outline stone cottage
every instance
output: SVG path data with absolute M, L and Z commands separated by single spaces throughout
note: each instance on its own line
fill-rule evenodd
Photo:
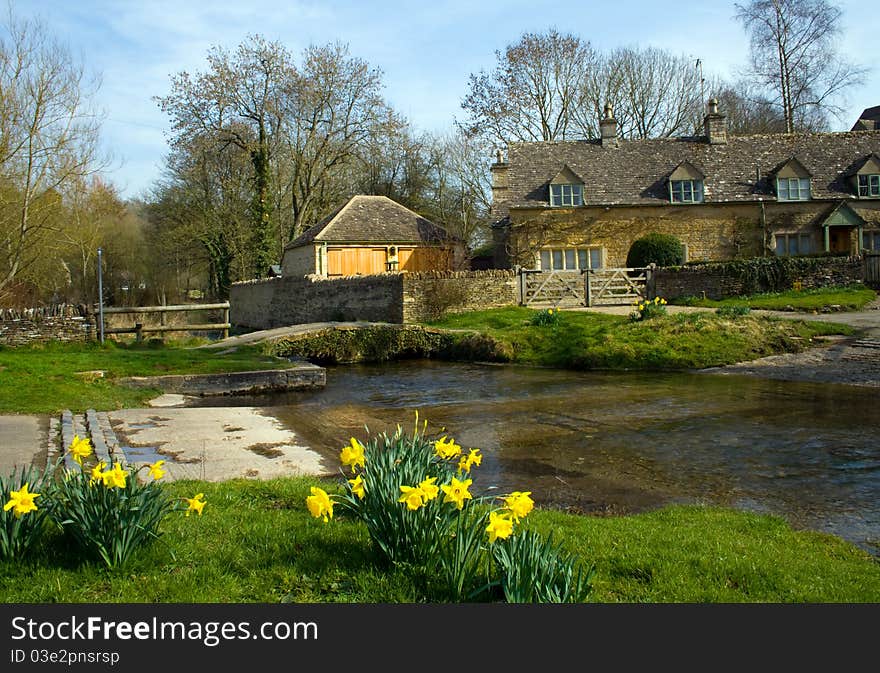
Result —
M 599 139 L 582 141 L 511 143 L 506 161 L 500 153 L 492 168 L 495 264 L 502 269 L 516 265 L 544 270 L 571 270 L 624 266 L 630 244 L 641 236 L 654 231 L 676 235 L 684 244 L 688 261 L 728 259 L 766 254 L 801 255 L 829 252 L 854 255 L 865 249 L 880 250 L 880 130 L 731 136 L 714 99 L 709 102 L 702 136 L 637 140 L 619 139 L 612 108 L 606 106 Z

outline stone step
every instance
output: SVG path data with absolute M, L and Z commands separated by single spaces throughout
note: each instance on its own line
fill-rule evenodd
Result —
M 63 466 L 69 470 L 81 470 L 80 466 L 68 452 L 75 436 L 89 439 L 94 450 L 97 460 L 104 460 L 109 466 L 118 461 L 124 469 L 128 462 L 105 412 L 99 413 L 90 408 L 83 414 L 75 414 L 70 410 L 63 410 L 60 419 L 50 419 L 50 445 L 47 454 L 47 467 L 51 466 L 56 458 L 63 455 Z M 52 438 L 60 438 L 60 446 L 56 445 Z

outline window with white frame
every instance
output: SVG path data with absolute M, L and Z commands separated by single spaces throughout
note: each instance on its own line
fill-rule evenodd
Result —
M 686 203 L 698 203 L 703 202 L 703 180 L 669 180 L 670 192 L 670 200 L 673 202 Z
M 880 197 L 880 174 L 867 174 L 858 176 L 858 195 L 861 197 Z
M 802 178 L 792 177 L 790 178 L 777 178 L 777 199 L 783 201 L 789 201 L 810 200 L 811 196 L 810 178 Z
M 602 268 L 603 256 L 601 247 L 582 247 L 580 248 L 547 248 L 540 250 L 540 270 L 567 270 L 572 271 Z
M 811 235 L 807 233 L 778 233 L 775 235 L 776 243 L 776 256 L 793 256 L 810 254 L 813 252 L 812 239 Z
M 583 206 L 583 184 L 550 184 L 550 205 L 555 207 L 572 206 Z

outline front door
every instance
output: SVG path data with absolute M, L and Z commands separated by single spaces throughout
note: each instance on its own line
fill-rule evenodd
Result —
M 853 227 L 839 227 L 829 227 L 829 251 L 841 254 L 852 254 L 852 237 Z

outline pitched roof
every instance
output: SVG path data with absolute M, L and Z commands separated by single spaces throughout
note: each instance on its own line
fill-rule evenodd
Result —
M 861 114 L 859 118 L 851 129 L 852 131 L 867 130 L 880 130 L 880 106 L 875 106 L 870 108 L 866 108 Z
M 288 244 L 286 248 L 296 247 L 316 241 L 335 243 L 373 243 L 378 244 L 401 243 L 434 243 L 448 238 L 447 233 L 441 227 L 385 196 L 356 195 L 319 223 L 307 230 L 296 239 Z
M 620 140 L 618 147 L 604 147 L 599 140 L 557 142 L 512 143 L 508 149 L 508 197 L 493 207 L 498 218 L 504 217 L 510 207 L 548 207 L 548 184 L 564 166 L 584 179 L 584 201 L 586 205 L 660 205 L 669 203 L 668 179 L 677 166 L 686 161 L 705 174 L 704 191 L 706 202 L 742 202 L 775 199 L 774 171 L 794 158 L 812 175 L 811 191 L 814 199 L 829 198 L 839 199 L 856 198 L 847 179 L 854 166 L 873 153 L 880 153 L 880 132 L 772 134 L 729 137 L 727 144 L 709 144 L 703 136 L 641 140 Z

